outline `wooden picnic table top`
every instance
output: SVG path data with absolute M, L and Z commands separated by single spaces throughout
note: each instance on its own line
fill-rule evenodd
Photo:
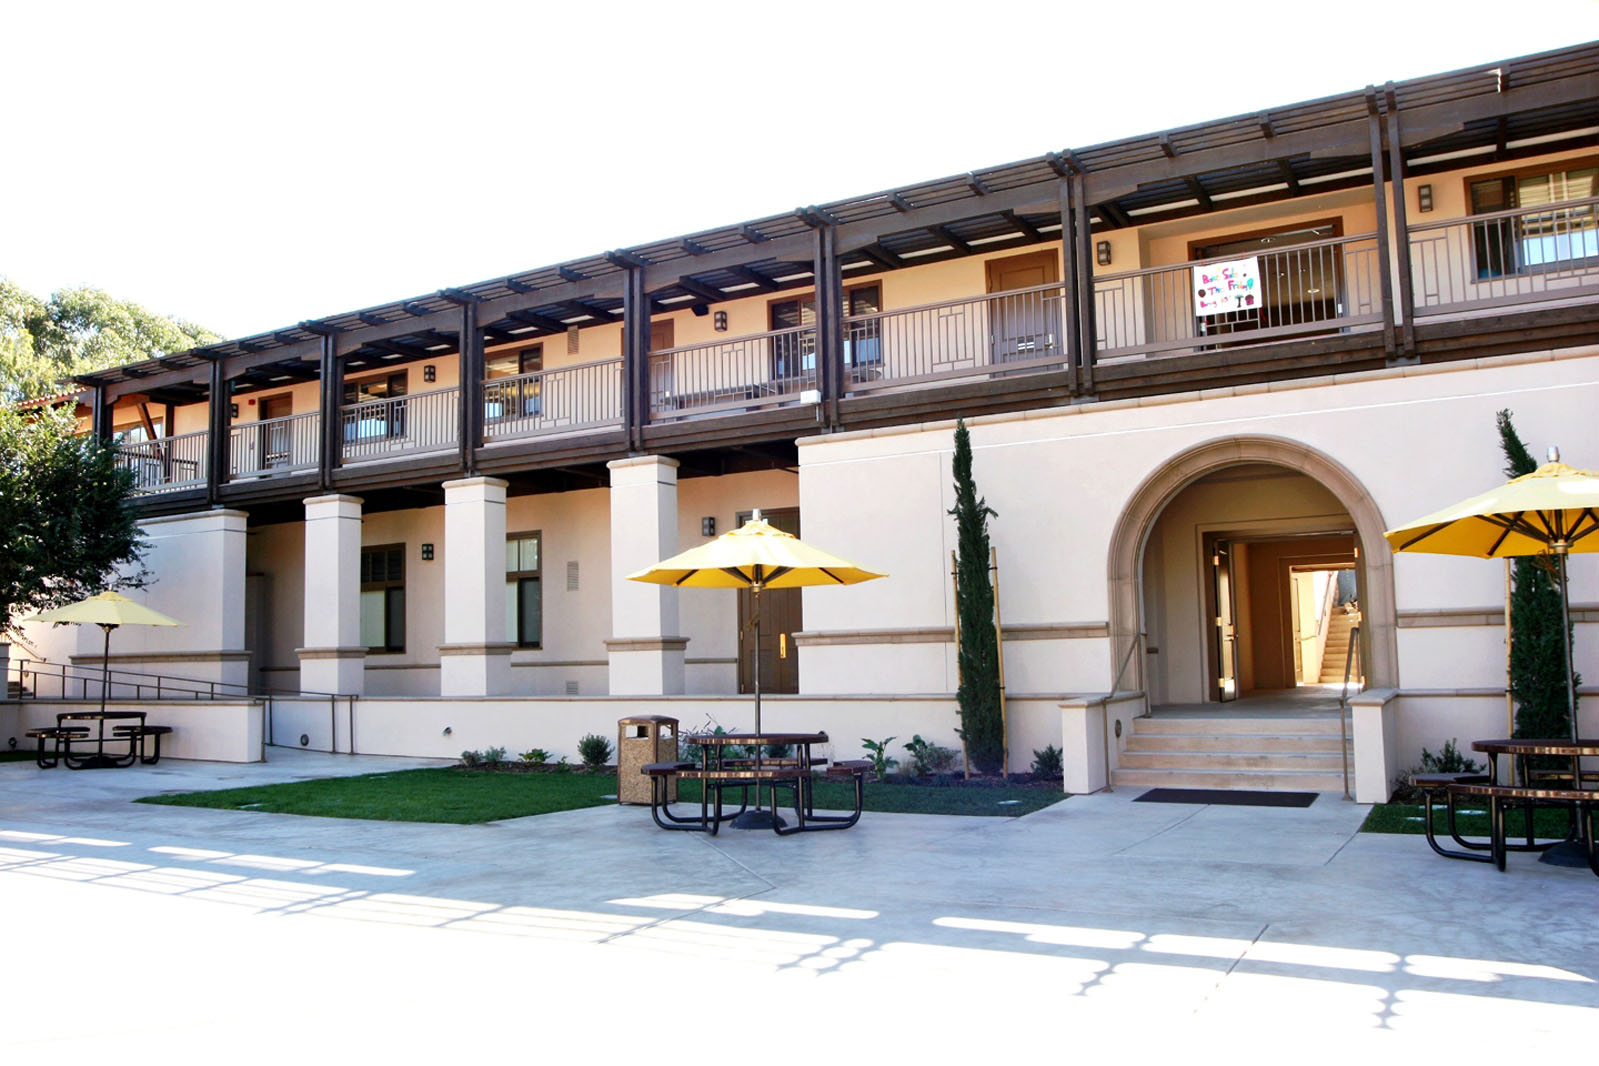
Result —
M 146 719 L 148 713 L 141 711 L 96 711 L 81 711 L 61 712 L 57 714 L 58 722 L 72 720 L 101 721 Z
M 805 745 L 826 743 L 830 740 L 826 732 L 814 733 L 778 733 L 767 732 L 758 734 L 738 734 L 732 733 L 684 735 L 681 739 L 689 743 L 705 746 L 763 745 Z
M 1491 754 L 1577 756 L 1599 756 L 1599 739 L 1511 738 L 1472 741 L 1472 750 Z

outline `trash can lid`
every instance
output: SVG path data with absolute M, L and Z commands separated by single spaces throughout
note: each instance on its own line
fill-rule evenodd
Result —
M 655 723 L 677 725 L 679 720 L 672 717 L 660 715 L 642 715 L 620 718 L 617 725 L 631 725 Z

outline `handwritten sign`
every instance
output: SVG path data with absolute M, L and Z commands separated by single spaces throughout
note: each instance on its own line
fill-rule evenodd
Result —
M 1196 316 L 1211 316 L 1258 309 L 1261 305 L 1261 288 L 1258 259 L 1252 256 L 1244 259 L 1198 265 L 1192 268 Z

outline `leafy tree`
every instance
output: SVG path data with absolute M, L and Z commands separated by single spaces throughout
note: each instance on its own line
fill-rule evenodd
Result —
M 93 287 L 62 289 L 43 301 L 0 275 L 0 399 L 13 401 L 54 394 L 61 390 L 61 381 L 71 376 L 191 348 L 219 340 L 217 334 L 186 321 L 157 314 L 136 303 L 115 298 Z
M 0 633 L 22 613 L 60 606 L 104 590 L 110 585 L 140 586 L 147 577 L 138 563 L 145 551 L 131 500 L 133 472 L 117 465 L 114 453 L 92 437 L 77 436 L 71 412 L 51 408 L 25 413 L 0 405 L 0 528 L 5 530 L 5 550 L 0 553 Z
M 956 424 L 953 466 L 955 505 L 949 513 L 956 518 L 958 542 L 956 576 L 958 599 L 960 683 L 957 694 L 961 724 L 959 734 L 966 745 L 968 758 L 983 773 L 1002 772 L 1004 744 L 999 685 L 998 641 L 994 620 L 994 596 L 989 577 L 990 551 L 987 518 L 997 515 L 977 493 L 972 474 L 972 456 L 969 433 L 962 419 Z
M 1563 621 L 1561 598 L 1550 558 L 1521 556 L 1513 561 L 1513 588 L 1510 605 L 1512 638 L 1511 663 L 1511 691 L 1516 704 L 1516 737 L 1569 737 L 1567 662 L 1561 631 Z M 1535 471 L 1538 464 L 1518 435 L 1509 410 L 1501 410 L 1496 419 L 1506 461 L 1505 474 L 1515 478 Z M 1574 677 L 1571 683 L 1580 685 L 1580 677 Z

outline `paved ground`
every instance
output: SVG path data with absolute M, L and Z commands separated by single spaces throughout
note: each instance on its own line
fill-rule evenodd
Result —
M 852 831 L 792 838 L 730 831 L 715 839 L 654 829 L 645 810 L 612 807 L 470 827 L 356 822 L 130 804 L 136 795 L 428 764 L 272 750 L 270 764 L 251 766 L 166 762 L 155 768 L 76 773 L 0 763 L 1 1061 L 14 1063 L 136 1056 L 174 1062 L 266 1062 L 564 1055 L 579 1061 L 688 1061 L 715 1044 L 805 1057 L 986 1058 L 1094 1052 L 1140 1061 L 1167 1051 L 1188 1061 L 1317 1061 L 1358 1051 L 1592 1048 L 1599 1014 L 1599 878 L 1514 855 L 1509 873 L 1433 857 L 1421 839 L 1356 834 L 1364 809 L 1327 794 L 1306 810 L 1133 804 L 1131 792 L 1076 798 L 1018 820 L 870 814 Z

